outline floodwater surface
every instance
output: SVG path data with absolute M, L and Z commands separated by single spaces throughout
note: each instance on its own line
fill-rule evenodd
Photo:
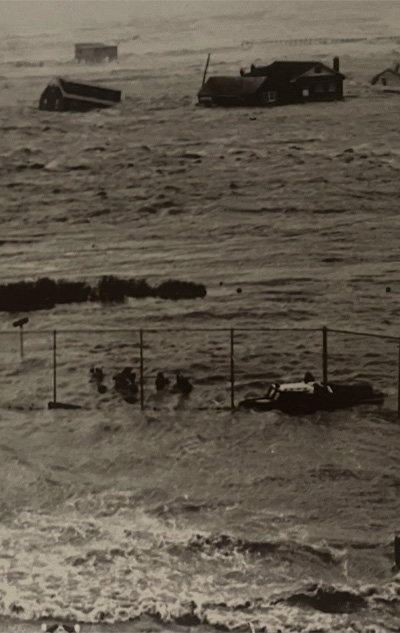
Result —
M 235 401 L 263 392 L 270 380 L 300 380 L 307 369 L 321 378 L 322 327 L 398 336 L 398 259 L 400 142 L 397 94 L 375 92 L 367 81 L 400 56 L 394 3 L 325 3 L 329 13 L 316 13 L 315 3 L 238 3 L 188 5 L 171 3 L 171 14 L 105 17 L 100 10 L 94 32 L 72 21 L 63 29 L 32 21 L 20 33 L 10 11 L 0 64 L 0 161 L 1 283 L 43 277 L 94 281 L 105 273 L 159 283 L 172 278 L 206 284 L 206 298 L 176 302 L 150 298 L 113 305 L 68 305 L 31 313 L 21 361 L 19 334 L 10 324 L 20 315 L 0 314 L 1 374 L 0 613 L 15 623 L 58 617 L 92 627 L 126 626 L 128 630 L 141 630 L 334 631 L 398 630 L 400 584 L 393 567 L 393 535 L 398 529 L 400 477 L 398 472 L 399 430 L 396 415 L 398 342 L 329 332 L 329 375 L 339 380 L 369 380 L 387 394 L 385 406 L 293 417 L 277 412 L 230 411 L 230 329 L 235 328 Z M 316 58 L 330 64 L 336 54 L 346 77 L 344 102 L 290 106 L 273 109 L 200 109 L 195 102 L 208 51 L 213 52 L 210 74 L 236 73 L 241 66 L 279 59 Z M 53 74 L 97 80 L 123 90 L 123 103 L 114 109 L 83 114 L 38 112 L 39 95 Z M 125 402 L 114 389 L 112 376 L 125 365 L 140 369 L 139 329 L 144 337 L 145 408 Z M 120 60 L 108 66 L 77 66 L 71 61 L 74 41 L 87 39 L 119 41 Z M 179 368 L 195 385 L 190 397 L 154 392 L 155 373 L 163 370 L 172 380 Z M 82 406 L 78 411 L 46 410 L 53 395 L 53 329 L 57 329 L 57 399 Z M 103 368 L 107 390 L 101 395 L 88 379 L 91 366 Z

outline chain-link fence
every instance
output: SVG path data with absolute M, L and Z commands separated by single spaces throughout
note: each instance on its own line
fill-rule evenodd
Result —
M 291 382 L 301 380 L 307 370 L 323 383 L 330 380 L 350 382 L 368 380 L 387 394 L 386 405 L 400 411 L 399 347 L 400 339 L 388 336 L 323 328 L 316 329 L 264 328 L 259 329 L 225 328 L 114 330 L 92 330 L 24 331 L 22 327 L 11 332 L 1 332 L 0 372 L 3 389 L 2 406 L 13 408 L 43 408 L 44 402 L 55 406 L 81 406 L 95 408 L 125 402 L 145 408 L 162 408 L 171 406 L 171 398 L 177 401 L 183 394 L 174 389 L 177 372 L 188 379 L 193 388 L 190 397 L 190 407 L 234 409 L 242 398 L 262 396 L 271 382 Z M 118 388 L 118 375 L 125 371 L 129 374 L 129 389 Z M 157 390 L 157 376 L 161 371 L 167 383 L 165 389 Z
M 53 398 L 53 337 L 51 332 L 32 332 L 28 334 L 21 331 L 15 330 L 11 332 L 2 332 L 0 338 L 1 352 L 0 356 L 1 406 L 12 409 L 30 409 L 43 408 L 43 402 L 47 402 Z

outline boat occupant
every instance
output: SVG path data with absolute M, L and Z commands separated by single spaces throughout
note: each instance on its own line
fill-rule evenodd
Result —
M 124 395 L 128 392 L 130 396 L 136 396 L 138 392 L 138 386 L 136 383 L 136 373 L 134 372 L 132 367 L 125 367 L 122 371 L 113 376 L 114 384 L 116 390 L 120 392 Z
M 173 391 L 179 391 L 185 395 L 189 395 L 193 389 L 193 386 L 188 379 L 181 374 L 179 370 L 176 373 L 176 381 L 173 387 Z
M 92 367 L 90 370 L 91 377 L 90 380 L 95 383 L 97 384 L 97 388 L 98 392 L 102 394 L 106 392 L 107 391 L 107 387 L 103 384 L 104 377 L 104 373 L 102 369 L 97 367 Z
M 159 391 L 163 390 L 170 382 L 170 380 L 169 379 L 165 377 L 163 372 L 158 372 L 156 377 L 155 384 L 156 390 Z

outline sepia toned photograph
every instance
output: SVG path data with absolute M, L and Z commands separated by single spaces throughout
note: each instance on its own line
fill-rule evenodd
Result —
M 400 332 L 399 328 L 400 144 L 400 13 L 398 0 L 0 0 L 0 633 L 300 633 L 383 633 L 400 631 Z

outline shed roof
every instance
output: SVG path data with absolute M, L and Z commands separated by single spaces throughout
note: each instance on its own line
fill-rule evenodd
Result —
M 121 99 L 121 91 L 96 85 L 78 82 L 74 82 L 61 78 L 55 78 L 48 84 L 51 86 L 56 86 L 60 89 L 63 96 L 68 98 L 72 98 L 75 100 L 84 101 L 102 104 L 119 103 Z
M 92 43 L 79 43 L 75 44 L 75 48 L 86 49 L 102 49 L 117 48 L 117 45 L 112 45 L 101 43 L 96 42 Z

